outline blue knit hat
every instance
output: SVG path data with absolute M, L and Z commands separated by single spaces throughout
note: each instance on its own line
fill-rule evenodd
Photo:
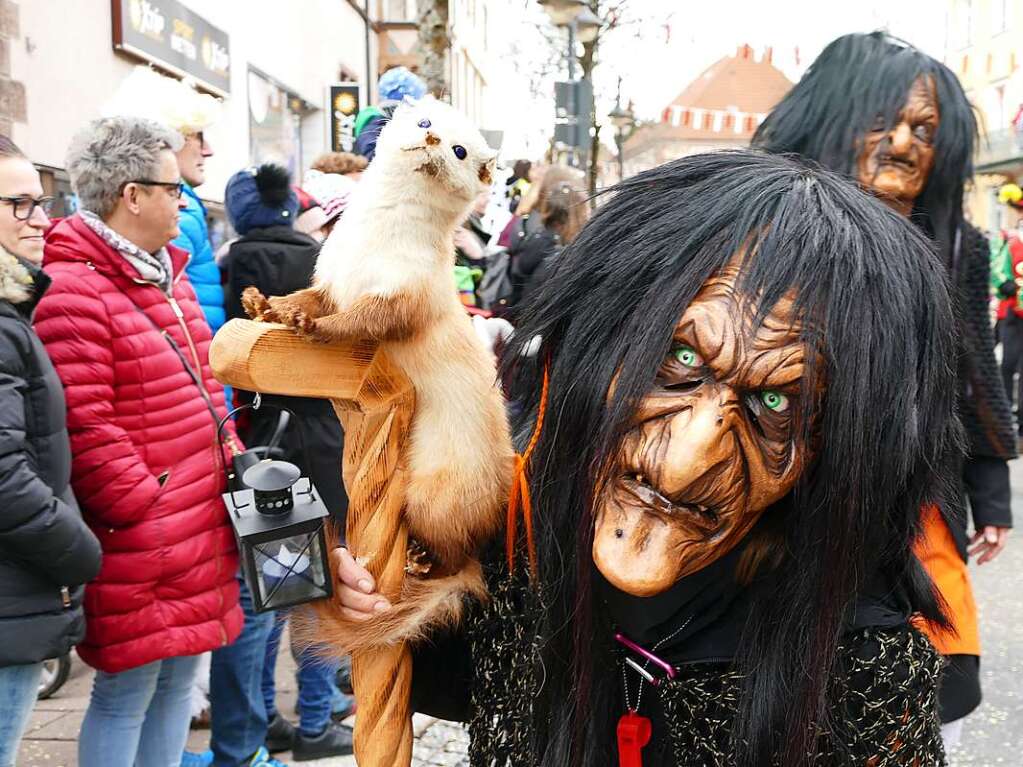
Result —
M 228 182 L 225 193 L 225 207 L 232 225 L 239 235 L 246 235 L 250 229 L 282 225 L 292 227 L 300 205 L 297 196 L 291 187 L 290 173 L 281 166 L 270 163 L 248 168 L 234 174 Z
M 381 99 L 385 101 L 401 101 L 406 97 L 416 100 L 420 99 L 426 94 L 427 88 L 425 82 L 419 77 L 404 66 L 390 69 L 381 76 L 378 83 L 378 92 Z

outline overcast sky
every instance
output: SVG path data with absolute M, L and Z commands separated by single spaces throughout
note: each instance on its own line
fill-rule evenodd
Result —
M 656 120 L 662 109 L 695 77 L 722 56 L 733 53 L 740 44 L 749 43 L 759 56 L 767 46 L 773 47 L 773 61 L 794 81 L 827 43 L 841 34 L 884 28 L 938 58 L 944 58 L 946 3 L 942 0 L 630 0 L 630 13 L 636 21 L 604 38 L 602 61 L 595 74 L 598 114 L 605 114 L 613 105 L 616 77 L 623 77 L 623 100 L 633 100 L 638 117 Z M 500 99 L 493 122 L 506 131 L 504 156 L 537 156 L 543 151 L 544 137 L 553 121 L 550 94 L 531 100 L 505 57 L 492 78 Z M 497 14 L 497 29 L 506 30 L 520 41 L 534 39 L 540 47 L 534 24 L 546 23 L 546 15 L 530 0 L 505 0 Z

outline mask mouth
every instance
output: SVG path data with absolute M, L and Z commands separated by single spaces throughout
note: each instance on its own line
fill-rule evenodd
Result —
M 669 519 L 683 517 L 705 532 L 712 532 L 720 526 L 720 512 L 715 508 L 704 504 L 686 500 L 669 498 L 652 485 L 642 473 L 631 472 L 625 474 L 620 481 L 622 489 L 642 506 L 659 516 Z
M 881 156 L 878 160 L 878 166 L 888 166 L 907 171 L 916 171 L 916 163 L 907 158 L 896 157 L 888 154 Z

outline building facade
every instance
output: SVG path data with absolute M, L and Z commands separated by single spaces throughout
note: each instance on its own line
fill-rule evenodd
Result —
M 1023 56 L 1019 43 L 1023 36 L 1023 5 L 1017 0 L 947 0 L 945 63 L 959 78 L 980 119 L 981 138 L 976 157 L 974 183 L 967 195 L 967 210 L 972 222 L 992 232 L 1005 224 L 1003 207 L 997 203 L 997 189 L 1008 181 L 1023 182 Z
M 663 110 L 660 121 L 638 126 L 625 142 L 623 156 L 625 176 L 630 176 L 673 159 L 696 153 L 748 145 L 756 128 L 792 86 L 792 82 L 772 63 L 772 52 L 770 47 L 758 58 L 750 46 L 742 44 L 734 55 L 721 58 L 697 77 Z
M 73 133 L 100 113 L 125 77 L 139 64 L 150 64 L 169 77 L 187 76 L 224 101 L 220 120 L 204 132 L 215 153 L 207 162 L 207 182 L 198 190 L 217 217 L 227 180 L 236 171 L 254 162 L 273 160 L 291 167 L 297 181 L 316 155 L 330 148 L 329 85 L 344 81 L 361 84 L 361 105 L 375 97 L 375 90 L 377 53 L 369 0 L 308 0 L 289 5 L 263 0 L 0 0 L 0 125 L 41 169 L 45 188 L 60 195 L 70 192 L 63 159 Z
M 490 52 L 491 25 L 490 0 L 449 0 L 448 10 L 450 47 L 447 58 L 447 79 L 451 103 L 483 129 L 496 128 L 491 119 L 488 100 L 491 96 L 490 84 L 495 63 Z M 379 57 L 378 68 L 381 73 L 395 66 L 405 66 L 414 71 L 418 70 L 417 46 L 418 38 L 417 20 L 419 11 L 418 0 L 376 0 Z

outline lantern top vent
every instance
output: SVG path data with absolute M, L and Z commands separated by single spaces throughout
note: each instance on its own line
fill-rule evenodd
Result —
M 300 469 L 293 464 L 283 461 L 265 459 L 247 469 L 243 474 L 242 481 L 246 487 L 263 492 L 281 491 L 290 488 L 297 482 L 301 475 Z

